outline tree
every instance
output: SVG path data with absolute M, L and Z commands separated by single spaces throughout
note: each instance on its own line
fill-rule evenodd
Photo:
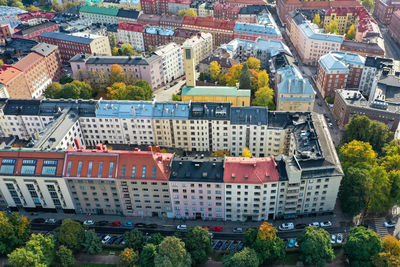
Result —
M 344 246 L 345 253 L 349 260 L 351 266 L 362 267 L 371 267 L 371 257 L 382 251 L 382 243 L 379 235 L 375 232 L 364 227 L 353 227 L 350 231 L 347 241 Z
M 236 252 L 233 256 L 229 257 L 226 258 L 223 262 L 224 266 L 229 267 L 258 267 L 259 263 L 256 252 L 252 249 L 248 248 L 246 248 L 240 252 Z
M 111 85 L 113 86 L 107 87 L 107 96 L 109 99 L 116 100 L 124 100 L 128 99 L 128 92 L 126 84 L 122 82 L 117 82 L 113 84 Z
M 391 171 L 388 175 L 391 189 L 390 188 L 390 193 L 391 203 L 393 203 L 393 205 L 399 205 L 400 203 L 400 171 L 396 170 L 395 171 Z
M 150 85 L 147 81 L 143 80 L 138 80 L 137 82 L 136 80 L 135 86 L 139 87 L 143 89 L 144 95 L 143 94 L 144 99 L 142 100 L 151 100 L 153 96 L 153 92 Z M 141 100 L 143 99 L 139 99 L 137 100 Z
M 377 267 L 395 267 L 400 266 L 400 243 L 395 237 L 391 235 L 388 235 L 382 238 L 382 240 L 383 252 L 381 252 L 373 256 L 372 257 L 372 263 Z
M 61 267 L 68 267 L 74 265 L 75 261 L 75 258 L 72 251 L 63 245 L 61 245 L 58 249 L 56 253 L 57 260 Z
M 135 267 L 139 260 L 139 253 L 134 250 L 135 249 L 129 248 L 125 248 L 119 255 L 119 263 L 121 267 Z
M 332 19 L 330 23 L 327 25 L 326 30 L 327 33 L 336 34 L 338 34 L 338 24 L 336 18 Z
M 131 56 L 135 54 L 135 52 L 133 46 L 129 43 L 127 44 L 123 44 L 121 47 L 121 54 L 124 56 Z
M 320 27 L 321 27 L 321 21 L 320 14 L 319 13 L 315 14 L 315 15 L 313 19 L 313 23 Z
M 258 88 L 269 87 L 269 76 L 267 72 L 265 71 L 267 70 L 263 70 L 258 73 Z
M 241 72 L 243 67 L 242 65 L 233 65 L 224 76 L 225 80 L 225 83 L 230 86 L 236 86 L 237 83 L 239 83 L 239 80 L 241 76 Z
M 392 205 L 390 195 L 390 183 L 388 175 L 384 169 L 380 166 L 376 166 L 370 170 L 370 174 L 372 182 L 372 186 L 368 203 L 368 213 L 373 214 L 382 214 L 386 212 Z
M 182 96 L 178 94 L 172 94 L 172 101 L 182 101 Z
M 120 56 L 120 49 L 117 47 L 113 47 L 111 53 L 112 51 L 112 56 Z
M 192 9 L 189 9 L 185 10 L 179 10 L 178 13 L 179 16 L 184 17 L 186 15 L 192 17 L 197 17 L 197 13 Z
M 78 222 L 74 221 L 70 219 L 65 219 L 56 234 L 57 240 L 59 245 L 63 245 L 68 248 L 75 252 L 80 250 L 85 236 L 85 230 L 83 226 Z
M 53 260 L 54 256 L 54 243 L 53 236 L 44 237 L 42 234 L 32 234 L 30 240 L 26 243 L 25 247 L 18 248 L 8 255 L 9 262 L 16 266 L 20 267 L 43 266 L 50 266 Z
M 109 81 L 108 83 L 111 85 L 118 82 L 124 82 L 124 77 L 125 77 L 123 68 L 119 65 L 117 64 L 113 64 L 111 67 Z
M 29 6 L 25 9 L 29 12 L 35 12 L 40 10 L 41 9 L 33 5 L 31 5 Z
M 348 40 L 354 40 L 355 38 L 356 33 L 354 24 L 352 25 L 351 25 L 347 33 L 346 38 Z
M 382 238 L 382 246 L 384 251 L 391 254 L 396 256 L 400 256 L 400 241 L 395 238 L 394 236 L 389 234 L 389 235 L 386 236 Z
M 148 243 L 156 245 L 156 246 L 160 244 L 164 238 L 160 233 L 153 233 L 155 234 L 151 234 L 149 240 L 148 238 Z
M 73 82 L 73 79 L 69 76 L 65 74 L 64 74 L 60 77 L 60 81 L 59 79 L 60 84 L 65 84 Z
M 161 242 L 158 248 L 158 253 L 156 254 L 154 262 L 156 267 L 165 267 L 169 266 L 180 267 L 187 267 L 191 266 L 191 259 L 190 254 L 186 251 L 185 247 L 185 243 L 178 238 L 174 236 L 168 236 Z
M 192 264 L 200 264 L 205 263 L 208 258 L 207 255 L 211 248 L 211 240 L 208 233 L 208 230 L 200 226 L 190 227 L 186 235 L 185 242 L 187 250 L 190 254 L 192 259 Z
M 102 246 L 100 237 L 96 234 L 94 230 L 87 230 L 85 233 L 84 241 L 83 241 L 82 245 L 85 252 L 89 254 L 97 254 L 101 252 L 102 250 Z
M 273 110 L 275 109 L 274 98 L 274 90 L 268 87 L 262 87 L 255 92 L 255 96 L 252 103 L 255 106 L 261 106 L 268 107 L 268 109 Z
M 319 229 L 314 226 L 306 227 L 304 231 L 297 237 L 297 239 L 302 255 L 302 259 L 305 264 L 310 264 L 321 267 L 325 266 L 326 262 L 334 259 L 335 255 L 330 240 L 330 236 L 328 232 L 324 229 L 320 228 Z
M 44 93 L 44 96 L 47 98 L 59 98 L 62 88 L 61 84 L 57 82 L 53 82 L 47 87 Z
M 139 266 L 142 267 L 155 267 L 154 263 L 154 259 L 157 253 L 157 249 L 156 245 L 152 244 L 146 244 L 143 248 L 143 249 L 140 255 L 140 259 Z
M 131 248 L 135 250 L 136 251 L 141 251 L 143 247 L 145 242 L 145 238 L 142 232 L 136 229 L 134 229 L 124 234 L 124 239 L 128 248 Z
M 244 63 L 241 72 L 240 77 L 239 88 L 244 89 L 250 89 L 251 87 L 251 74 L 248 67 L 247 63 Z
M 243 157 L 252 157 L 252 155 L 250 149 L 247 147 L 246 146 L 243 150 L 242 158 Z
M 30 223 L 28 219 L 24 216 L 17 213 L 13 213 L 8 217 L 5 212 L 0 212 L 0 253 L 5 254 L 11 252 L 15 248 L 19 246 L 23 245 L 28 238 L 30 233 Z
M 339 157 L 342 163 L 344 169 L 351 166 L 357 166 L 358 163 L 366 164 L 371 166 L 376 164 L 376 154 L 372 148 L 370 144 L 362 141 L 354 140 L 350 142 L 343 145 L 339 150 Z
M 373 9 L 375 5 L 373 0 L 362 0 L 361 2 L 364 7 L 369 10 L 372 10 Z
M 244 235 L 243 240 L 244 245 L 250 247 L 253 245 L 256 239 L 258 234 L 258 230 L 253 228 L 248 228 L 250 229 L 247 229 Z
M 210 154 L 211 157 L 221 157 L 228 156 L 230 155 L 229 151 L 219 150 L 217 151 L 216 151 Z
M 221 67 L 219 63 L 216 61 L 212 61 L 209 66 L 209 70 L 211 75 L 211 77 L 213 81 L 217 81 L 219 77 L 221 71 Z
M 249 57 L 247 61 L 246 60 L 246 64 L 247 64 L 249 69 L 252 69 L 258 71 L 260 70 L 260 60 L 254 57 Z
M 4 65 L 5 64 L 3 60 L 1 58 L 0 60 L 0 66 Z

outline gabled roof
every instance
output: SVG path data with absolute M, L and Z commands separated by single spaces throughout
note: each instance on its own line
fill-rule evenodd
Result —
M 348 67 L 341 61 L 339 60 L 334 56 L 330 53 L 323 56 L 319 59 L 319 64 L 323 65 L 326 69 L 331 70 L 335 70 L 348 71 Z
M 135 10 L 132 9 L 132 10 L 119 9 L 118 14 L 117 12 L 117 17 L 126 18 L 137 19 L 139 15 L 139 12 Z
M 86 44 L 90 44 L 94 39 L 90 37 L 88 37 L 76 36 L 63 33 L 55 32 L 45 32 L 40 35 L 41 36 L 47 38 L 55 39 L 59 40 L 72 42 Z
M 15 64 L 14 65 L 16 68 L 24 72 L 32 66 L 37 64 L 38 62 L 44 58 L 45 57 L 35 52 L 32 52 L 23 58 Z
M 316 93 L 313 88 L 308 79 L 303 77 L 297 66 L 293 65 L 288 65 L 283 68 L 279 69 L 277 73 L 281 76 L 281 81 L 278 85 L 278 94 L 294 94 L 311 95 L 315 95 Z
M 111 7 L 104 7 L 93 5 L 82 5 L 80 9 L 80 13 L 90 13 L 102 15 L 113 16 L 117 16 L 119 10 L 117 8 Z

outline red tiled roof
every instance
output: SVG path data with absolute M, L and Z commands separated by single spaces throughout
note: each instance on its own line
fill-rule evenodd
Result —
M 131 31 L 136 32 L 143 32 L 144 28 L 145 27 L 141 24 L 135 23 L 124 22 L 120 22 L 118 25 L 118 29 L 121 30 Z
M 2 67 L 1 65 L 0 76 L 0 82 L 6 85 L 7 85 L 20 75 L 22 74 L 22 71 L 21 71 L 16 68 L 12 66 L 8 66 L 4 65 Z
M 169 3 L 186 4 L 189 5 L 193 2 L 190 0 L 168 0 Z
M 232 157 L 225 157 L 224 183 L 237 183 L 258 184 L 270 182 L 275 182 L 279 181 L 279 175 L 276 167 L 276 163 L 273 157 L 265 158 L 254 158 Z
M 16 68 L 24 72 L 28 69 L 33 65 L 34 65 L 38 62 L 44 58 L 45 57 L 35 52 L 32 52 L 16 63 L 14 65 Z
M 267 1 L 259 0 L 226 0 L 226 3 L 238 4 L 247 5 L 263 5 L 267 4 Z
M 47 19 L 49 20 L 54 18 L 55 14 L 54 12 L 50 12 L 41 10 L 39 11 L 31 12 L 17 15 L 20 20 L 23 21 L 27 21 L 33 19 L 39 19 L 37 18 Z
M 214 11 L 227 10 L 229 10 L 231 12 L 238 12 L 240 11 L 240 7 L 238 6 L 232 6 L 228 4 L 223 4 L 219 2 L 216 2 L 214 5 Z
M 183 25 L 191 25 L 199 27 L 210 28 L 218 29 L 229 30 L 233 31 L 235 24 L 235 22 L 231 20 L 220 20 L 210 16 L 208 17 L 192 17 L 185 15 L 183 21 Z

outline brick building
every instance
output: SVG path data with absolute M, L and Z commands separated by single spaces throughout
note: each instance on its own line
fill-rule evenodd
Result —
M 374 17 L 378 19 L 381 23 L 385 24 L 389 24 L 395 11 L 400 10 L 400 1 L 396 0 L 377 0 L 375 4 L 375 7 L 373 13 Z
M 349 40 L 343 40 L 343 41 L 340 48 L 341 51 L 346 52 L 355 53 L 365 57 L 367 56 L 371 56 L 384 57 L 385 53 L 385 51 L 379 44 L 372 42 L 360 42 Z
M 400 31 L 399 33 L 400 25 L 400 10 L 397 11 L 393 13 L 390 23 L 388 27 L 388 31 L 391 37 L 396 41 L 399 46 L 400 44 Z
M 234 31 L 234 39 L 239 39 L 250 40 L 255 41 L 257 38 L 278 40 L 282 40 L 282 36 L 280 31 L 279 30 L 276 26 L 277 25 L 271 25 L 263 24 L 265 25 L 242 23 L 238 22 L 235 24 Z
M 238 16 L 238 20 L 236 20 L 240 22 L 251 23 L 257 23 L 257 17 L 262 13 L 267 12 L 267 9 L 265 5 L 248 5 L 248 6 L 240 8 L 240 9 Z
M 159 46 L 165 45 L 171 42 L 174 34 L 174 30 L 171 28 L 155 26 L 149 26 L 144 29 L 143 34 L 143 38 L 145 50 L 149 50 L 150 46 L 154 48 L 155 48 Z
M 11 38 L 11 33 L 10 26 L 7 24 L 1 24 L 0 27 L 0 46 L 4 46 L 6 45 L 6 41 L 9 41 Z
M 37 53 L 45 57 L 47 68 L 49 75 L 53 82 L 54 81 L 58 81 L 60 78 L 63 72 L 61 56 L 58 47 L 54 45 L 43 43 L 39 43 L 39 44 L 35 46 L 30 50 Z
M 183 18 L 180 16 L 161 16 L 160 23 L 159 25 L 163 27 L 166 27 L 179 28 L 182 26 Z
M 42 10 L 38 10 L 40 11 L 36 11 L 27 13 L 20 14 L 18 15 L 18 19 L 20 19 L 22 23 L 26 23 L 30 25 L 35 25 L 45 20 L 51 20 L 55 17 L 55 13 L 53 12 L 46 11 Z
M 140 14 L 140 15 L 137 22 L 140 24 L 147 26 L 160 26 L 160 24 L 161 16 L 150 14 Z
M 18 38 L 32 39 L 37 41 L 38 40 L 38 36 L 45 32 L 58 32 L 58 26 L 55 22 L 48 21 L 32 26 L 21 26 L 21 28 L 13 34 L 13 37 Z
M 49 32 L 45 32 L 38 37 L 39 42 L 43 42 L 51 44 L 58 46 L 63 62 L 67 62 L 69 60 L 77 54 L 82 53 L 94 54 L 111 55 L 111 50 L 109 41 L 108 37 L 81 33 L 76 33 L 71 35 L 63 33 Z
M 239 14 L 240 8 L 237 6 L 233 6 L 219 2 L 215 2 L 214 7 L 213 13 L 215 18 L 220 19 L 224 19 L 237 20 L 239 16 Z
M 190 0 L 169 0 L 168 3 L 168 10 L 169 14 L 179 15 L 178 14 L 179 10 L 186 10 L 190 8 L 190 4 L 193 2 Z
M 146 14 L 164 15 L 168 14 L 168 0 L 140 0 L 142 8 L 142 11 Z

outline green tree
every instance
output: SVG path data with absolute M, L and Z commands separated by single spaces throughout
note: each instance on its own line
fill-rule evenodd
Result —
M 78 222 L 74 221 L 70 219 L 67 219 L 63 220 L 62 224 L 56 234 L 57 240 L 59 245 L 63 245 L 68 248 L 75 252 L 80 250 L 85 236 L 85 230 L 83 226 Z
M 349 40 L 354 40 L 355 38 L 356 33 L 354 24 L 352 25 L 351 25 L 346 35 L 346 39 Z
M 244 63 L 241 71 L 239 84 L 239 88 L 244 89 L 250 89 L 251 87 L 251 74 L 248 67 L 247 63 Z
M 156 254 L 154 262 L 156 267 L 187 267 L 191 266 L 191 259 L 190 254 L 186 251 L 185 247 L 185 243 L 178 238 L 174 236 L 168 236 L 159 245 L 157 254 Z
M 15 249 L 14 251 L 8 254 L 8 258 L 11 264 L 15 266 L 21 267 L 42 266 L 50 266 L 53 260 L 54 256 L 54 243 L 53 236 L 44 237 L 42 234 L 32 234 L 30 240 L 26 243 L 25 247 Z
M 134 55 L 134 51 L 135 53 L 133 46 L 129 43 L 127 44 L 123 44 L 121 47 L 121 54 L 124 56 L 130 56 Z
M 338 34 L 338 24 L 336 18 L 332 19 L 330 23 L 327 25 L 326 30 L 327 33 L 336 34 Z
M 44 93 L 44 96 L 47 98 L 51 98 L 55 99 L 59 98 L 62 90 L 62 88 L 61 84 L 57 82 L 53 82 L 47 87 Z
M 247 61 L 246 60 L 246 64 L 247 64 L 249 69 L 252 69 L 258 71 L 260 70 L 260 60 L 254 57 L 249 57 Z
M 255 241 L 258 235 L 258 230 L 253 228 L 248 228 L 250 229 L 247 229 L 244 235 L 243 240 L 244 245 L 250 248 Z
M 134 229 L 130 231 L 125 233 L 124 235 L 124 239 L 128 248 L 131 248 L 135 250 L 136 251 L 141 251 L 145 243 L 145 238 L 142 232 L 136 229 Z
M 393 203 L 393 205 L 399 205 L 400 203 L 400 171 L 396 170 L 395 171 L 391 171 L 388 175 L 390 184 L 390 193 L 391 203 Z
M 65 74 L 63 74 L 60 78 L 60 84 L 65 84 L 73 82 L 73 79 L 69 76 Z
M 304 264 L 310 264 L 321 267 L 325 266 L 326 262 L 334 259 L 335 255 L 330 241 L 330 237 L 329 233 L 325 230 L 321 228 L 317 229 L 314 225 L 310 227 L 306 227 L 305 229 L 297 238 L 298 243 L 302 254 L 301 256 Z
M 57 262 L 63 267 L 68 267 L 74 265 L 75 261 L 75 258 L 72 251 L 63 245 L 61 245 L 56 252 Z
M 267 70 L 263 70 L 258 73 L 258 88 L 269 87 L 269 76 L 267 72 L 265 71 Z
M 182 96 L 178 94 L 172 94 L 172 101 L 182 101 Z
M 156 245 L 156 246 L 160 244 L 164 238 L 160 233 L 153 233 L 152 235 L 151 233 L 149 240 L 148 238 L 148 243 Z
M 143 80 L 138 80 L 135 82 L 135 86 L 140 87 L 144 90 L 144 99 L 142 100 L 151 100 L 153 96 L 153 92 L 150 85 L 147 81 Z
M 186 235 L 185 242 L 187 250 L 190 254 L 192 259 L 192 264 L 200 264 L 205 263 L 208 258 L 207 255 L 211 248 L 211 240 L 208 233 L 208 230 L 200 226 L 190 227 Z
M 268 87 L 262 87 L 255 92 L 255 96 L 252 102 L 253 105 L 256 106 L 265 106 L 269 108 L 267 109 L 273 110 L 275 109 L 274 98 L 274 90 Z
M 30 223 L 28 219 L 24 216 L 17 213 L 12 213 L 10 217 L 4 212 L 0 212 L 0 254 L 6 254 L 10 252 L 17 247 L 23 245 L 29 237 L 30 231 Z
M 134 250 L 135 249 L 129 248 L 125 248 L 119 255 L 119 265 L 122 267 L 135 267 L 139 260 L 139 253 Z
M 369 10 L 373 10 L 373 9 L 375 5 L 373 0 L 361 0 L 362 5 L 367 9 Z
M 391 188 L 390 187 L 390 181 L 388 175 L 384 169 L 380 166 L 376 166 L 370 170 L 370 174 L 372 182 L 372 186 L 368 203 L 368 213 L 373 214 L 381 214 L 386 213 L 389 208 L 394 204 L 391 202 L 390 193 Z
M 320 27 L 321 27 L 321 21 L 320 14 L 319 13 L 315 14 L 315 15 L 313 19 L 313 23 Z
M 82 242 L 83 249 L 86 253 L 91 254 L 97 254 L 101 252 L 102 250 L 102 246 L 100 237 L 96 234 L 94 230 L 87 230 L 85 233 L 85 235 L 83 243 Z
M 369 143 L 361 141 L 354 140 L 350 142 L 343 145 L 339 150 L 339 157 L 342 163 L 343 168 L 346 169 L 347 167 L 356 166 L 360 163 L 372 166 L 376 164 L 377 159 L 376 158 L 376 154 Z
M 140 255 L 140 259 L 139 266 L 142 267 L 155 267 L 154 263 L 154 259 L 157 253 L 157 249 L 156 245 L 152 244 L 146 244 L 143 248 L 143 249 Z
M 350 231 L 347 241 L 344 246 L 344 251 L 350 262 L 350 266 L 359 267 L 372 267 L 371 257 L 382 251 L 382 243 L 379 235 L 375 232 L 364 227 L 353 227 Z
M 245 249 L 239 252 L 237 252 L 233 255 L 224 259 L 223 262 L 224 266 L 229 267 L 258 267 L 259 263 L 258 258 L 256 253 L 253 249 L 247 248 L 245 248 Z
M 114 35 L 111 35 L 110 39 L 110 43 L 111 47 L 112 48 L 116 47 L 116 40 Z
M 59 97 L 59 98 L 63 98 L 67 99 L 71 98 L 72 99 L 88 99 L 92 97 L 92 89 L 90 85 L 84 82 L 83 82 L 75 80 L 74 81 L 65 85 L 60 92 Z
M 211 77 L 213 81 L 217 81 L 221 72 L 221 68 L 220 64 L 216 61 L 212 61 L 209 66 L 209 70 Z

